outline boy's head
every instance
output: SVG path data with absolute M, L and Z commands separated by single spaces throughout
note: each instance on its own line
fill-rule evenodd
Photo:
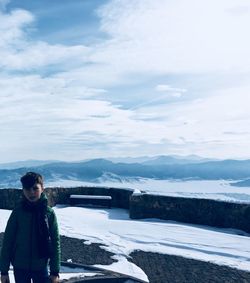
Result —
M 44 191 L 43 183 L 43 179 L 41 175 L 37 173 L 33 172 L 28 172 L 23 176 L 22 176 L 20 180 L 22 184 L 24 196 L 31 202 L 35 202 L 39 200 L 43 191 Z

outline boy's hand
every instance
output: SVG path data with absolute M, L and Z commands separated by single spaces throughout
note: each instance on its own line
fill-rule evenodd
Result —
M 10 283 L 9 275 L 1 275 L 1 283 Z
M 59 276 L 50 275 L 50 277 L 51 283 L 59 283 Z M 9 283 L 9 282 L 8 281 L 8 283 Z

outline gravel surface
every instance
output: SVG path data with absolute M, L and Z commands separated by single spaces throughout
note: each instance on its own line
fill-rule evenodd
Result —
M 155 283 L 250 283 L 250 272 L 243 271 L 225 266 L 215 264 L 208 262 L 185 258 L 180 256 L 169 255 L 139 251 L 135 251 L 130 254 L 133 263 L 142 268 L 149 278 L 150 282 Z
M 137 250 L 131 253 L 130 261 L 134 263 L 141 268 L 147 275 L 151 283 L 250 283 L 250 272 L 240 270 L 207 262 L 171 255 L 154 253 Z M 90 265 L 96 264 L 111 265 L 115 260 L 111 258 L 114 254 L 111 253 L 102 249 L 100 245 L 96 244 L 86 245 L 83 239 L 78 239 L 61 236 L 62 258 L 63 261 L 72 260 L 72 262 Z M 0 233 L 0 248 L 2 244 L 3 233 Z
M 90 245 L 84 244 L 84 240 L 83 240 L 61 236 L 61 247 L 62 253 L 61 258 L 62 256 L 62 261 L 72 260 L 72 262 L 90 265 L 98 264 L 109 265 L 116 261 L 110 257 L 115 255 L 107 251 L 100 247 L 100 245 L 94 243 Z

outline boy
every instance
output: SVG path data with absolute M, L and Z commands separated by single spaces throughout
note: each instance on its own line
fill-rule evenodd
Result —
M 47 199 L 44 193 L 43 180 L 41 175 L 33 172 L 27 172 L 21 179 L 23 190 L 23 198 L 21 202 L 12 212 L 8 221 L 5 231 L 1 255 L 0 267 L 1 273 L 1 283 L 10 283 L 8 274 L 10 263 L 13 265 L 15 281 L 17 283 L 30 283 L 32 278 L 33 283 L 48 283 L 50 278 L 52 283 L 59 283 L 60 253 L 60 240 L 56 216 L 53 210 L 47 204 Z M 48 274 L 48 262 L 50 267 L 50 277 Z

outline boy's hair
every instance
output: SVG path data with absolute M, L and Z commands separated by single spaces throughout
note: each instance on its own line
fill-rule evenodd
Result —
M 20 180 L 22 184 L 23 189 L 24 188 L 26 188 L 28 189 L 32 187 L 36 184 L 41 184 L 43 188 L 43 178 L 40 174 L 33 172 L 28 172 L 23 176 L 22 176 Z

